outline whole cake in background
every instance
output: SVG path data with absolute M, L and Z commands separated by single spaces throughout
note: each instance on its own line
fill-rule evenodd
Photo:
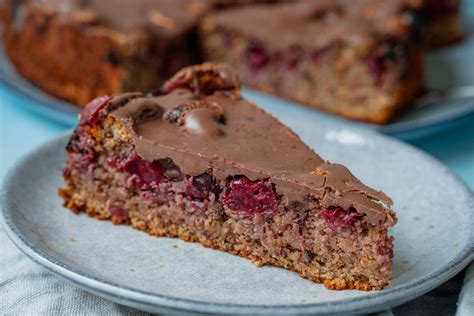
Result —
M 323 160 L 294 133 L 269 114 L 241 97 L 239 79 L 228 65 L 206 63 L 183 69 L 153 94 L 128 93 L 99 97 L 86 106 L 67 147 L 67 162 L 64 172 L 66 187 L 60 190 L 66 206 L 77 213 L 83 212 L 100 219 L 110 219 L 116 224 L 129 224 L 154 236 L 176 237 L 247 258 L 259 265 L 274 265 L 295 271 L 305 278 L 322 283 L 330 289 L 348 289 L 371 290 L 389 287 L 392 274 L 393 237 L 388 236 L 387 229 L 396 223 L 396 217 L 391 209 L 392 201 L 382 192 L 369 188 L 352 175 L 346 167 Z
M 89 0 L 85 1 L 69 0 L 20 1 L 7 0 L 4 5 L 6 18 L 4 40 L 7 54 L 19 72 L 33 83 L 52 95 L 82 106 L 96 96 L 115 92 L 132 90 L 147 91 L 155 88 L 182 67 L 198 61 L 197 39 L 194 32 L 200 18 L 207 9 L 206 3 L 199 0 L 138 0 L 134 1 L 112 0 Z

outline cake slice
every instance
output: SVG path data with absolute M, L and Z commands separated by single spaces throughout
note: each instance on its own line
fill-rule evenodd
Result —
M 81 1 L 69 0 L 23 0 L 25 1 L 7 0 L 0 2 L 0 20 L 4 26 L 3 41 L 7 55 L 19 73 L 27 79 L 48 93 L 83 107 L 93 98 L 99 95 L 115 93 L 121 91 L 147 91 L 155 88 L 184 66 L 197 62 L 199 57 L 196 30 L 200 18 L 208 9 L 208 4 L 199 0 L 143 0 L 139 1 L 109 0 L 104 1 L 96 0 Z
M 365 186 L 342 165 L 327 162 L 301 141 L 297 135 L 259 107 L 241 98 L 239 80 L 229 66 L 207 63 L 183 69 L 152 94 L 130 93 L 99 97 L 86 106 L 67 147 L 67 163 L 63 173 L 67 185 L 60 192 L 66 206 L 76 213 L 83 212 L 100 219 L 110 219 L 115 224 L 129 224 L 154 236 L 176 237 L 247 258 L 259 265 L 274 265 L 295 271 L 305 278 L 322 283 L 330 289 L 380 289 L 389 286 L 392 273 L 393 237 L 387 236 L 387 229 L 397 221 L 391 209 L 392 202 L 385 194 Z
M 373 0 L 348 1 L 344 0 L 319 1 L 302 1 L 295 3 L 248 5 L 229 10 L 215 12 L 206 17 L 200 28 L 204 56 L 209 60 L 225 62 L 233 65 L 245 84 L 251 87 L 348 118 L 382 124 L 389 122 L 400 109 L 408 104 L 416 97 L 423 85 L 422 51 L 413 39 L 419 32 L 418 28 L 419 6 L 414 1 L 396 0 L 385 1 Z

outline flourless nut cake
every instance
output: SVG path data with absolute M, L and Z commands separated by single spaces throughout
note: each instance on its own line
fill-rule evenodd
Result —
M 403 0 L 380 1 L 376 0 L 320 0 L 267 5 L 263 4 L 239 7 L 231 10 L 223 10 L 209 14 L 201 25 L 201 41 L 204 56 L 209 60 L 225 62 L 234 66 L 245 84 L 251 87 L 349 118 L 383 124 L 391 120 L 401 108 L 408 105 L 421 91 L 423 80 L 423 66 L 421 49 L 413 39 L 419 31 L 417 22 L 421 10 L 420 5 Z
M 129 224 L 154 236 L 176 237 L 250 259 L 257 265 L 273 265 L 295 271 L 303 277 L 323 284 L 330 289 L 348 289 L 371 290 L 389 287 L 392 273 L 393 237 L 387 236 L 387 229 L 397 222 L 391 207 L 392 202 L 385 194 L 365 186 L 344 166 L 327 162 L 301 141 L 297 135 L 259 107 L 241 97 L 239 80 L 231 68 L 221 64 L 206 63 L 183 69 L 152 94 L 128 93 L 99 97 L 86 106 L 67 147 L 67 163 L 63 173 L 67 185 L 60 191 L 66 206 L 76 213 L 84 212 L 99 219 L 109 219 L 115 224 Z

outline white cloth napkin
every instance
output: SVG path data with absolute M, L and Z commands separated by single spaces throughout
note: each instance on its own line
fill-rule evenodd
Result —
M 4 231 L 0 228 L 0 315 L 134 315 L 150 315 L 147 313 L 113 303 L 82 290 L 57 277 L 33 262 L 16 248 L 8 238 Z M 470 264 L 464 278 L 462 273 L 431 292 L 413 301 L 383 313 L 383 315 L 445 315 L 470 316 L 474 315 L 474 263 Z
M 456 316 L 470 316 L 474 315 L 474 263 L 471 263 L 469 267 L 467 268 L 465 276 L 464 283 L 462 287 L 462 290 L 459 297 L 458 306 Z

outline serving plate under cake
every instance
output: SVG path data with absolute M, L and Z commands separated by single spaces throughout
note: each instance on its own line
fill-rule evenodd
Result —
M 366 184 L 383 190 L 393 198 L 399 222 L 391 231 L 395 238 L 395 250 L 393 287 L 382 291 L 331 291 L 318 284 L 302 279 L 294 273 L 273 267 L 255 267 L 248 261 L 235 256 L 204 248 L 200 245 L 167 238 L 154 238 L 125 226 L 114 226 L 109 222 L 93 220 L 84 215 L 78 216 L 63 208 L 56 189 L 62 185 L 61 171 L 64 164 L 64 147 L 70 134 L 63 135 L 42 146 L 18 162 L 5 179 L 3 194 L 3 223 L 6 231 L 15 244 L 36 262 L 86 290 L 119 303 L 154 312 L 267 313 L 299 313 L 372 312 L 400 304 L 421 295 L 452 277 L 473 259 L 474 231 L 474 200 L 471 192 L 439 162 L 414 148 L 383 136 L 338 124 L 321 122 L 316 125 L 307 117 L 294 115 L 280 118 L 307 143 L 325 158 L 345 165 Z

